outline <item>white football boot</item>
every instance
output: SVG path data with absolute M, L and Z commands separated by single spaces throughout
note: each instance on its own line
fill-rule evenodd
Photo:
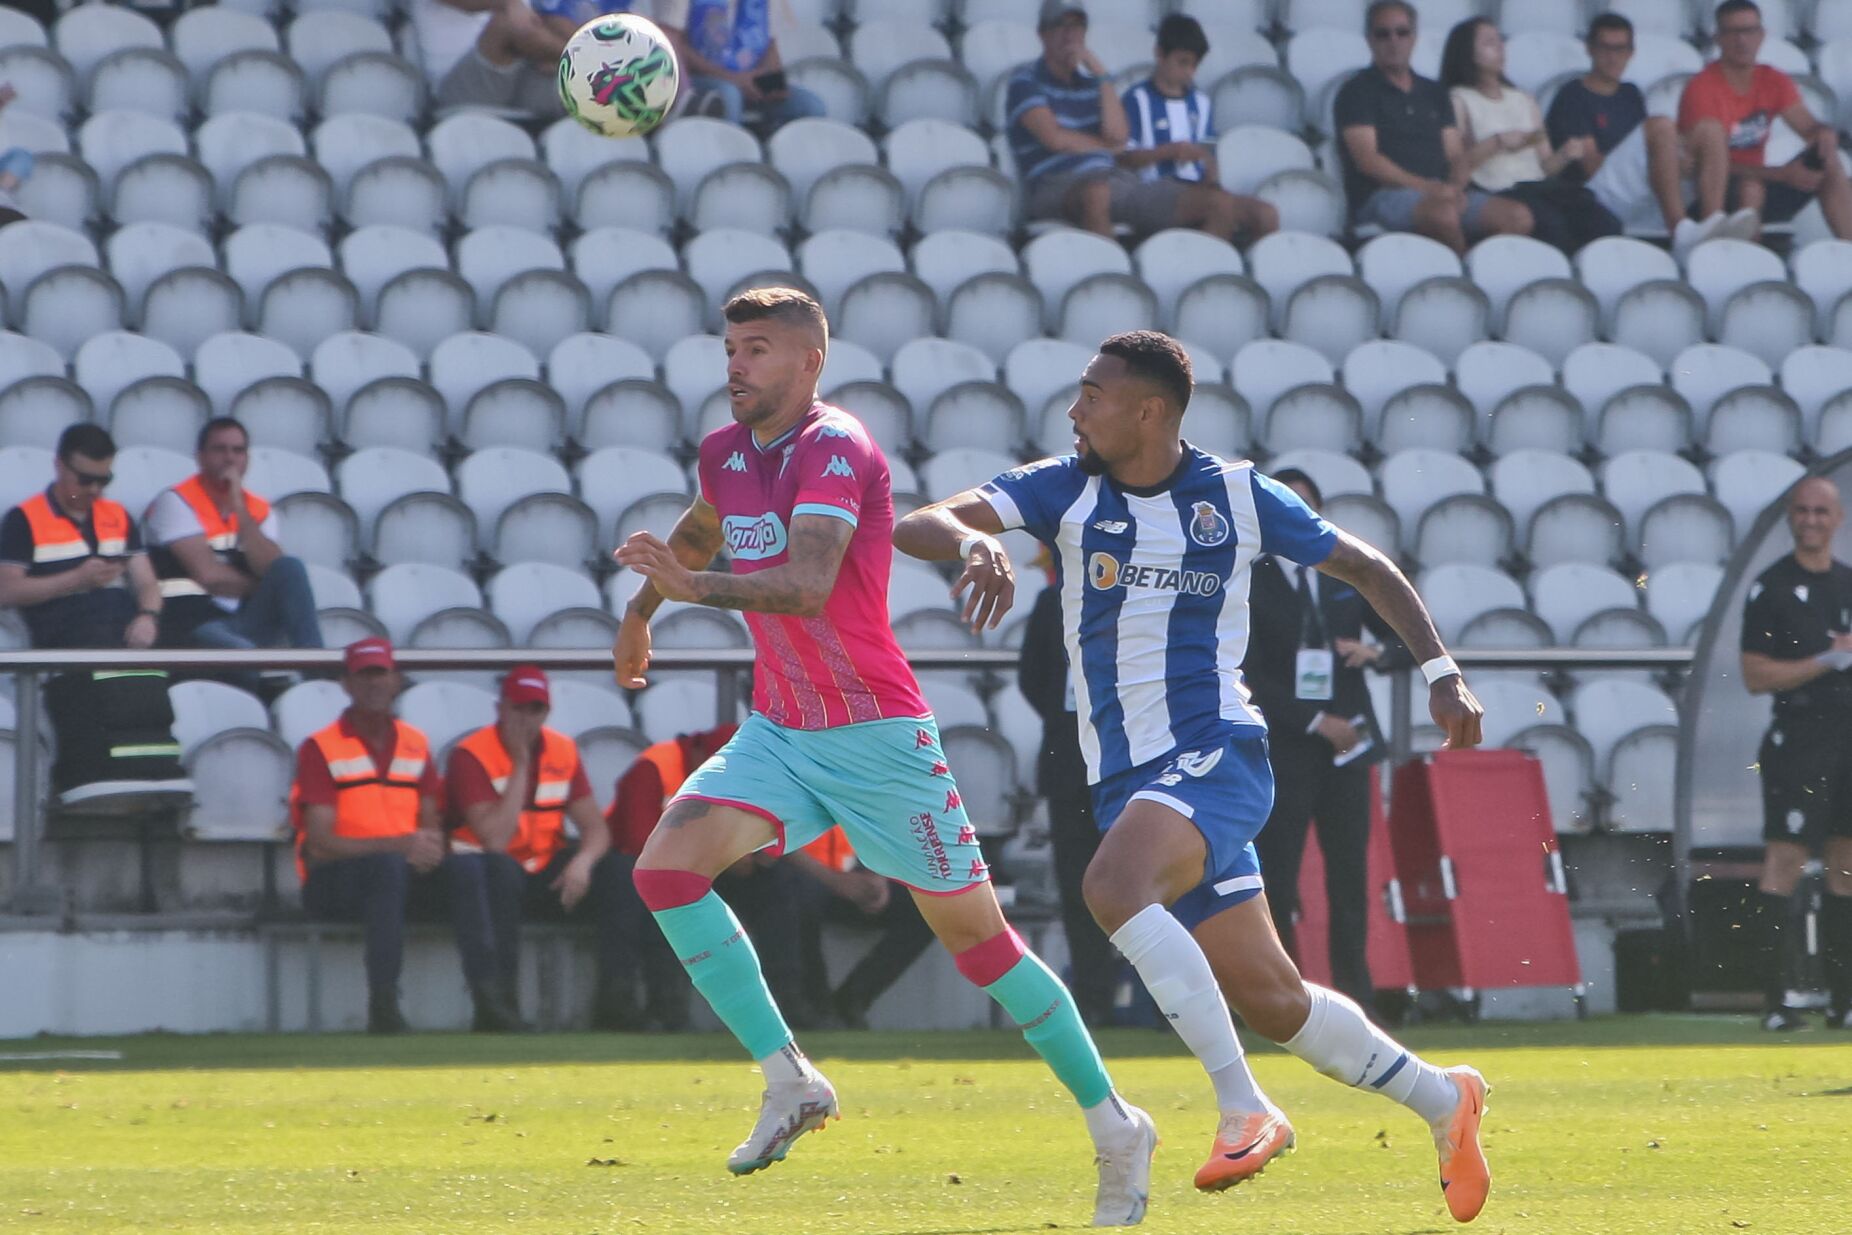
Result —
M 751 1133 L 730 1155 L 727 1169 L 737 1175 L 750 1174 L 783 1160 L 794 1142 L 805 1133 L 822 1128 L 828 1119 L 837 1117 L 838 1105 L 834 1089 L 819 1072 L 810 1081 L 770 1083 L 763 1092 L 761 1111 Z
M 1095 1161 L 1099 1172 L 1095 1212 L 1092 1225 L 1096 1227 L 1131 1226 L 1141 1223 L 1146 1215 L 1152 1162 L 1158 1143 L 1158 1136 L 1152 1118 L 1142 1110 L 1127 1104 L 1125 1108 L 1132 1130 L 1119 1144 L 1099 1147 Z

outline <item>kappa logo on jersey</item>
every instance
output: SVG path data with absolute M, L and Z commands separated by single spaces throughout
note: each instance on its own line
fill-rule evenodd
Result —
M 1110 535 L 1116 535 L 1124 533 L 1130 525 L 1125 521 L 1103 519 L 1093 523 L 1093 527 Z
M 1151 565 L 1127 564 L 1105 552 L 1095 552 L 1088 560 L 1088 577 L 1090 585 L 1097 590 L 1107 591 L 1117 587 L 1169 591 L 1198 596 L 1213 596 L 1222 588 L 1221 576 L 1206 572 Z
M 828 424 L 824 424 L 819 427 L 819 435 L 823 437 L 840 438 L 851 438 L 853 434 L 847 429 L 839 426 Z
M 739 451 L 734 451 L 723 465 L 723 470 L 742 472 L 747 471 L 747 464 L 743 453 Z
M 823 477 L 839 476 L 855 480 L 856 475 L 853 469 L 842 455 L 832 455 L 822 473 Z
M 932 765 L 930 771 L 930 775 L 938 776 L 943 775 L 949 775 L 949 766 L 945 761 L 939 760 L 935 760 Z
M 948 791 L 945 799 L 944 812 L 948 813 L 961 808 L 962 802 L 958 792 L 955 788 Z
M 921 728 L 916 731 L 916 749 L 931 748 L 934 744 L 934 740 L 931 733 L 927 730 Z
M 762 560 L 784 552 L 787 547 L 787 534 L 781 519 L 776 513 L 769 512 L 756 516 L 729 515 L 722 520 L 723 533 L 731 556 L 743 560 Z
M 974 824 L 967 823 L 961 826 L 955 842 L 960 845 L 975 844 L 979 842 Z
M 784 446 L 782 452 L 779 473 L 781 479 L 791 460 L 795 448 L 795 444 Z
M 1191 539 L 1203 547 L 1213 547 L 1221 545 L 1228 539 L 1231 529 L 1228 520 L 1208 501 L 1199 501 L 1192 504 L 1193 517 L 1189 529 Z

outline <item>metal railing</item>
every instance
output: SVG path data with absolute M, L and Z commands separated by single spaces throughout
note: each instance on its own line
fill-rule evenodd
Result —
M 16 732 L 14 804 L 14 904 L 19 914 L 48 913 L 56 898 L 46 898 L 38 884 L 43 819 L 39 792 L 39 709 L 43 675 L 62 672 L 138 668 L 208 672 L 273 670 L 332 675 L 339 673 L 343 654 L 338 650 L 187 650 L 15 650 L 0 656 L 0 671 L 15 676 Z M 1693 662 L 1692 648 L 1629 650 L 1575 649 L 1462 650 L 1452 653 L 1464 670 L 1683 670 Z M 610 670 L 608 649 L 402 650 L 395 652 L 401 669 L 409 674 L 424 670 L 503 670 L 532 663 L 551 671 Z M 717 716 L 724 721 L 738 717 L 747 701 L 743 672 L 754 665 L 754 653 L 743 649 L 694 651 L 665 649 L 653 653 L 651 671 L 716 670 Z M 907 657 L 915 670 L 985 670 L 1014 672 L 1021 655 L 1013 649 L 915 651 Z M 1389 739 L 1390 755 L 1397 763 L 1408 756 L 1414 672 L 1395 673 Z

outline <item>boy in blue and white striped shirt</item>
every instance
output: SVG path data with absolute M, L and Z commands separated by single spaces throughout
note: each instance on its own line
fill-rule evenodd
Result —
M 1126 148 L 1118 156 L 1119 165 L 1136 172 L 1146 182 L 1172 180 L 1215 187 L 1219 181 L 1215 150 L 1215 132 L 1209 95 L 1195 86 L 1195 74 L 1210 45 L 1199 21 L 1185 14 L 1172 14 L 1163 20 L 1157 29 L 1156 60 L 1151 77 L 1126 90 L 1123 100 L 1129 131 Z M 1252 196 L 1229 195 L 1237 233 L 1249 242 L 1277 229 L 1278 217 L 1272 205 Z

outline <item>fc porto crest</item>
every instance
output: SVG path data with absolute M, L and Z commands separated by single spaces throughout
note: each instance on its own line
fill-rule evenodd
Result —
M 1224 543 L 1230 535 L 1230 523 L 1208 500 L 1192 503 L 1192 517 L 1189 528 L 1190 538 L 1202 547 L 1215 547 Z

